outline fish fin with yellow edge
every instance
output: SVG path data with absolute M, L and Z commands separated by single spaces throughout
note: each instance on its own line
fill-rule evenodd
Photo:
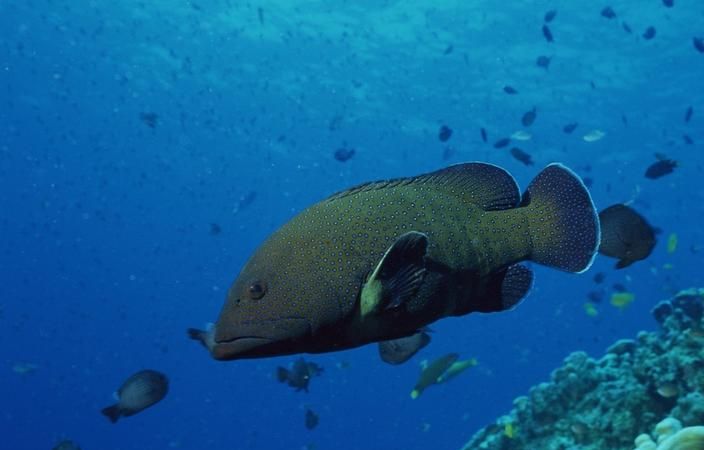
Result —
M 523 195 L 521 206 L 525 208 L 525 215 L 529 229 L 531 246 L 529 259 L 540 264 L 573 273 L 582 273 L 591 266 L 597 254 L 601 234 L 599 218 L 597 212 L 587 188 L 578 176 L 568 168 L 557 162 L 549 165 L 534 178 Z
M 402 235 L 391 245 L 361 288 L 360 306 L 362 318 L 383 309 L 393 309 L 398 307 L 414 296 L 422 283 L 426 273 L 425 260 L 428 244 L 428 237 L 423 233 L 412 231 Z
M 485 292 L 476 299 L 474 304 L 470 305 L 471 311 L 486 312 L 494 312 L 510 310 L 516 307 L 527 295 L 532 285 L 533 279 L 533 272 L 524 265 L 514 264 L 504 270 L 497 272 L 489 277 Z

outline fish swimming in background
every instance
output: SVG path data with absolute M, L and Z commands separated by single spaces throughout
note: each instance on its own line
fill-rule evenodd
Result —
M 657 161 L 649 166 L 644 174 L 646 178 L 653 179 L 657 179 L 669 174 L 673 172 L 678 165 L 677 161 L 668 158 L 664 155 L 656 154 Z
M 605 209 L 599 213 L 601 228 L 601 241 L 598 253 L 620 260 L 615 264 L 617 269 L 625 268 L 637 261 L 646 259 L 651 254 L 656 242 L 655 231 L 645 218 L 628 205 L 616 204 Z
M 311 377 L 322 375 L 323 369 L 315 363 L 306 361 L 302 358 L 298 358 L 292 365 L 291 369 L 280 367 L 277 368 L 277 378 L 279 382 L 286 383 L 291 387 L 295 388 L 296 392 L 303 390 L 307 393 Z
M 305 418 L 305 425 L 308 430 L 312 430 L 312 429 L 316 428 L 319 422 L 319 417 L 315 412 L 308 408 L 306 409 Z
M 422 330 L 409 336 L 380 342 L 378 345 L 379 354 L 382 361 L 394 365 L 402 364 L 407 361 L 430 342 L 431 338 L 426 332 Z
M 473 312 L 495 312 L 513 309 L 529 291 L 533 273 L 519 262 L 531 261 L 572 273 L 585 272 L 594 259 L 601 236 L 598 217 L 586 187 L 572 171 L 559 164 L 551 164 L 538 174 L 521 197 L 515 179 L 503 169 L 486 163 L 464 163 L 419 176 L 366 183 L 338 193 L 306 209 L 271 235 L 252 255 L 229 290 L 217 323 L 208 330 L 188 329 L 189 336 L 204 345 L 215 359 L 221 360 L 336 351 L 410 336 L 442 317 L 460 316 Z
M 116 423 L 120 417 L 129 417 L 157 403 L 163 399 L 168 391 L 168 378 L 162 373 L 152 370 L 142 370 L 129 377 L 122 385 L 116 393 L 117 403 L 105 408 L 101 411 L 112 423 Z
M 415 386 L 410 395 L 412 399 L 417 399 L 422 393 L 426 389 L 430 386 L 437 383 L 441 376 L 456 362 L 459 357 L 458 353 L 450 353 L 439 358 L 429 363 L 423 364 L 420 376 Z

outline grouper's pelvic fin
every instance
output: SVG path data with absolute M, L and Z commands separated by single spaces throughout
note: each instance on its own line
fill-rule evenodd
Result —
M 533 279 L 533 272 L 525 266 L 520 264 L 514 264 L 502 270 L 495 272 L 488 277 L 485 291 L 481 292 L 474 300 L 471 306 L 471 311 L 485 312 L 485 313 L 505 311 L 513 309 L 526 297 L 532 285 Z M 458 313 L 463 314 L 468 311 L 462 310 Z
M 598 215 L 587 188 L 576 174 L 558 162 L 548 166 L 533 179 L 522 197 L 521 206 L 526 208 L 526 215 L 530 232 L 531 246 L 530 259 L 535 262 L 569 272 L 578 273 L 586 271 L 594 261 L 600 240 L 600 227 Z
M 400 236 L 389 248 L 367 279 L 362 288 L 360 297 L 362 317 L 380 310 L 380 308 L 391 309 L 398 307 L 409 299 L 413 297 L 422 283 L 426 272 L 425 261 L 428 244 L 428 237 L 423 233 L 412 231 Z

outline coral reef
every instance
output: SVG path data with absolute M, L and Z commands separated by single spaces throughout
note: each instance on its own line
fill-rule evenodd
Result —
M 635 450 L 700 450 L 704 449 L 704 426 L 698 426 L 688 427 L 683 429 L 680 421 L 672 417 L 668 417 L 656 425 L 652 436 L 645 434 L 639 435 L 634 442 L 636 446 Z
M 704 289 L 687 289 L 669 300 L 661 302 L 653 309 L 653 315 L 662 327 L 658 332 L 640 332 L 635 340 L 620 340 L 613 344 L 600 360 L 592 359 L 583 352 L 575 352 L 565 359 L 563 366 L 552 372 L 550 381 L 531 388 L 528 395 L 514 399 L 514 409 L 495 423 L 481 430 L 464 446 L 462 450 L 519 450 L 530 449 L 553 450 L 633 450 L 635 436 L 642 440 L 640 450 L 666 448 L 672 450 L 703 448 L 677 444 L 666 447 L 649 447 L 644 433 L 658 425 L 657 436 L 684 433 L 685 439 L 695 439 L 704 424 L 704 313 Z M 678 418 L 662 421 L 664 417 Z

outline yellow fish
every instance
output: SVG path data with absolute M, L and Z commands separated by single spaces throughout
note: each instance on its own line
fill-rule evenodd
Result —
M 504 435 L 510 439 L 514 438 L 517 432 L 517 430 L 514 426 L 512 422 L 509 422 L 505 424 L 504 429 Z
M 612 294 L 610 302 L 612 305 L 622 310 L 629 306 L 633 302 L 635 298 L 635 294 L 628 292 L 616 292 Z
M 678 237 L 676 233 L 672 233 L 668 236 L 667 247 L 667 251 L 670 255 L 676 251 L 678 243 Z
M 588 302 L 584 304 L 584 309 L 586 314 L 591 317 L 595 317 L 598 315 L 598 311 L 596 307 L 593 303 Z

